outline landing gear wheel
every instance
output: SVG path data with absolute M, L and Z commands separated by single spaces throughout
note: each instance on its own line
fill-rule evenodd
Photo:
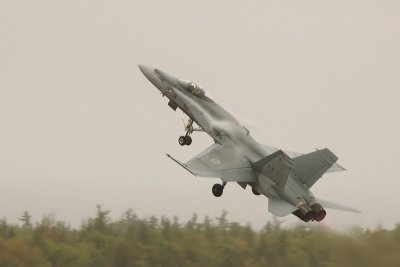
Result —
M 223 193 L 223 191 L 224 187 L 220 184 L 214 184 L 212 188 L 212 192 L 215 197 L 220 197 Z
M 184 146 L 186 144 L 186 140 L 185 136 L 180 136 L 178 140 L 179 144 L 182 146 Z
M 187 146 L 191 145 L 192 142 L 192 138 L 190 136 L 186 136 L 185 139 L 185 143 Z

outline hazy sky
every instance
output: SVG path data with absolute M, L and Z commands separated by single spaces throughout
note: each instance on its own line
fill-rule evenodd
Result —
M 173 112 L 155 88 L 146 80 L 137 67 L 139 63 L 157 67 L 173 75 L 198 82 L 222 105 L 239 117 L 259 142 L 303 153 L 311 152 L 316 148 L 329 147 L 339 158 L 339 163 L 349 171 L 325 175 L 312 189 L 317 197 L 357 207 L 363 211 L 362 215 L 330 210 L 324 222 L 334 228 L 356 224 L 368 227 L 382 225 L 389 228 L 400 221 L 400 178 L 398 174 L 400 143 L 400 30 L 399 1 L 235 1 L 229 0 L 210 1 L 0 1 L 0 215 L 15 223 L 24 210 L 31 211 L 36 221 L 49 212 L 76 226 L 95 211 L 97 203 L 110 210 L 116 219 L 128 208 L 133 208 L 139 216 L 178 215 L 184 222 L 194 213 L 215 217 L 223 210 L 228 211 L 228 218 L 258 227 L 273 217 L 267 210 L 267 198 L 253 194 L 235 184 L 228 184 L 222 197 L 217 199 L 211 195 L 211 186 L 219 180 L 211 178 L 196 178 L 166 157 L 168 152 L 184 162 L 210 145 L 213 141 L 203 133 L 196 133 L 191 147 L 180 147 L 176 141 L 183 132 L 182 112 Z M 288 216 L 286 222 L 298 221 L 292 216 Z

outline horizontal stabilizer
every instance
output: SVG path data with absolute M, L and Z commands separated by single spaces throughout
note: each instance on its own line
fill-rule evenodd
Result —
M 294 212 L 297 208 L 291 204 L 284 200 L 278 198 L 270 197 L 268 200 L 268 211 L 277 216 L 282 217 L 283 217 Z
M 320 203 L 320 205 L 326 208 L 328 208 L 345 211 L 359 213 L 363 213 L 357 209 L 343 205 L 334 203 L 332 202 L 319 199 L 318 198 L 318 203 Z

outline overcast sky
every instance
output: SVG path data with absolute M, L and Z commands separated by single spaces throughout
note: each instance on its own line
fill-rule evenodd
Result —
M 400 178 L 398 174 L 400 142 L 400 30 L 399 1 L 234 1 L 230 0 L 212 1 L 0 1 L 0 216 L 15 222 L 26 209 L 39 221 L 43 215 L 51 213 L 75 226 L 94 213 L 97 203 L 112 211 L 112 217 L 117 218 L 130 207 L 140 216 L 179 216 L 183 222 L 194 213 L 215 217 L 223 210 L 227 210 L 229 219 L 259 227 L 273 217 L 267 210 L 268 200 L 234 184 L 228 184 L 222 197 L 217 199 L 212 196 L 211 187 L 218 179 L 196 178 L 166 157 L 168 152 L 184 162 L 213 143 L 205 133 L 195 133 L 191 147 L 180 147 L 176 141 L 183 132 L 182 113 L 173 111 L 167 106 L 167 102 L 139 71 L 137 64 L 154 66 L 183 79 L 199 82 L 217 101 L 237 116 L 259 142 L 303 153 L 328 146 L 339 158 L 339 162 L 349 171 L 325 175 L 312 189 L 316 197 L 354 206 L 363 211 L 362 215 L 329 210 L 324 223 L 335 228 L 358 224 L 367 227 L 382 225 L 389 228 L 399 222 Z M 296 217 L 290 216 L 284 219 L 289 223 L 298 221 Z

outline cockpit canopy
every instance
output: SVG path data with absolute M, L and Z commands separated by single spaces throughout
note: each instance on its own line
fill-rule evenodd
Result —
M 179 80 L 180 84 L 189 92 L 194 95 L 201 98 L 205 96 L 205 90 L 198 84 L 194 82 L 187 81 L 181 80 Z

